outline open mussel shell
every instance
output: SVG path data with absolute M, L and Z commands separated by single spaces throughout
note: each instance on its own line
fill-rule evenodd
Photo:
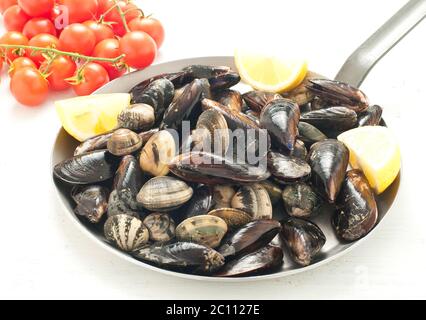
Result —
M 298 105 L 292 101 L 287 99 L 277 99 L 270 102 L 262 111 L 260 118 L 261 127 L 268 130 L 273 142 L 280 147 L 285 148 L 291 151 L 295 148 L 294 147 L 298 133 L 298 126 L 300 115 L 300 113 Z
M 108 141 L 107 146 L 110 153 L 117 156 L 122 156 L 131 154 L 139 150 L 142 146 L 142 141 L 139 135 L 132 131 L 128 129 L 118 129 L 113 133 L 111 137 Z
M 145 104 L 135 104 L 121 111 L 118 117 L 118 125 L 120 128 L 124 128 L 136 131 L 144 131 L 148 130 L 152 128 L 155 122 L 155 114 L 154 109 L 152 106 Z
M 327 139 L 327 136 L 314 126 L 306 122 L 300 121 L 298 125 L 299 137 L 299 139 L 303 141 L 306 144 L 311 145 L 314 143 Z
M 211 187 L 203 185 L 199 185 L 198 187 L 194 189 L 194 193 L 192 197 L 180 210 L 185 217 L 188 218 L 200 215 L 206 215 L 211 210 L 214 205 L 213 195 L 213 191 Z
M 318 210 L 322 203 L 321 199 L 315 192 L 312 187 L 305 183 L 297 183 L 295 184 L 286 186 L 282 193 L 282 197 L 286 211 L 290 216 L 294 217 L 305 218 L 310 217 Z
M 304 80 L 295 88 L 288 92 L 282 93 L 283 97 L 291 100 L 295 102 L 300 106 L 303 106 L 311 102 L 314 98 L 314 94 L 308 89 L 309 81 L 309 80 L 316 79 L 324 79 L 325 77 L 314 72 L 310 71 L 308 71 L 306 75 Z
M 367 96 L 360 90 L 348 84 L 333 80 L 323 79 L 310 79 L 307 87 L 314 95 L 318 97 L 329 105 L 336 106 L 344 106 L 349 108 L 353 110 L 358 113 L 363 111 L 367 108 L 369 104 Z
M 162 130 L 154 134 L 148 141 L 143 148 L 140 155 L 139 159 L 139 163 L 141 168 L 143 172 L 155 177 L 156 176 L 164 176 L 169 173 L 169 169 L 168 165 L 171 160 L 175 157 L 177 152 L 177 148 L 176 143 L 172 134 L 166 130 Z
M 358 126 L 362 127 L 363 126 L 376 126 L 380 124 L 383 110 L 380 106 L 376 105 L 374 105 L 369 107 L 363 112 L 358 115 Z
M 224 264 L 224 257 L 213 249 L 199 244 L 188 242 L 178 242 L 174 244 L 146 246 L 132 253 L 135 258 L 143 261 L 152 263 L 163 268 L 172 269 L 180 269 L 186 272 L 206 274 L 210 274 L 221 268 Z
M 88 219 L 92 223 L 98 223 L 106 212 L 108 203 L 108 195 L 109 191 L 104 187 L 94 185 L 96 186 L 86 186 L 73 189 L 72 194 L 73 199 L 77 205 L 74 211 L 77 215 L 83 216 Z
M 217 101 L 221 104 L 226 106 L 239 112 L 242 112 L 243 106 L 243 99 L 241 95 L 238 91 L 227 89 L 229 90 L 225 90 L 221 91 L 215 93 L 214 98 Z
M 193 189 L 186 184 L 185 182 L 169 176 L 154 177 L 144 184 L 137 196 L 137 202 L 145 208 L 151 211 L 168 212 L 178 208 L 190 200 L 193 194 Z
M 136 250 L 149 241 L 149 234 L 148 230 L 140 219 L 127 215 L 126 214 L 109 217 L 104 226 L 104 232 L 106 239 L 116 245 L 117 247 L 126 252 L 130 252 Z
M 257 220 L 247 224 L 234 232 L 227 236 L 223 243 L 218 250 L 225 258 L 239 256 L 253 252 L 269 244 L 274 237 L 280 232 L 281 226 L 279 222 L 274 220 Z
M 239 258 L 226 263 L 224 267 L 217 273 L 214 275 L 220 277 L 244 277 L 264 274 L 275 270 L 279 268 L 283 263 L 283 250 L 277 247 L 269 245 L 265 247 L 247 255 L 243 256 Z
M 358 170 L 352 170 L 346 173 L 342 188 L 337 201 L 338 207 L 333 220 L 333 224 L 337 234 L 340 238 L 346 241 L 355 241 L 363 237 L 369 233 L 377 223 L 378 215 L 378 211 L 374 193 L 363 173 Z
M 238 191 L 233 198 L 231 202 L 232 208 L 238 209 L 248 213 L 252 218 L 253 220 L 266 219 L 272 219 L 272 215 L 273 211 L 272 204 L 268 192 L 261 184 L 257 183 L 256 184 L 246 185 L 242 186 Z
M 167 214 L 163 213 L 152 213 L 144 218 L 143 222 L 149 232 L 149 237 L 150 241 L 163 243 L 172 240 L 175 236 L 175 223 L 171 217 Z
M 225 234 L 227 233 L 228 229 L 226 222 L 222 219 L 218 217 L 210 215 L 202 215 L 189 218 L 180 223 L 176 229 L 176 236 L 178 241 L 187 242 L 192 242 L 207 246 L 211 248 L 215 248 L 219 246 Z
M 274 205 L 281 201 L 282 197 L 282 191 L 281 186 L 269 180 L 266 180 L 258 183 L 263 186 L 267 191 L 269 195 L 271 202 L 272 205 Z
M 98 150 L 73 157 L 73 158 L 63 161 L 55 166 L 53 172 L 55 177 L 60 180 L 67 183 L 81 185 L 90 184 L 94 184 L 111 179 L 114 175 L 120 162 L 120 159 L 112 155 L 106 150 Z
M 357 122 L 357 116 L 356 112 L 348 108 L 344 107 L 332 107 L 328 108 L 317 110 L 312 111 L 302 114 L 300 120 L 310 124 L 327 134 L 337 132 L 346 131 L 350 129 L 354 128 Z
M 311 172 L 311 168 L 306 161 L 296 157 L 290 156 L 285 156 L 279 153 L 273 152 L 268 152 L 268 167 L 271 173 L 277 182 L 282 183 L 292 183 L 309 179 Z
M 123 157 L 123 158 L 116 173 L 114 181 L 113 188 L 116 192 L 118 199 L 123 202 L 124 206 L 132 210 L 138 210 L 139 207 L 136 201 L 136 197 L 139 191 L 142 186 L 142 173 L 140 169 L 137 161 L 135 157 L 131 155 Z
M 74 156 L 83 155 L 81 154 L 87 153 L 98 150 L 107 149 L 107 143 L 112 135 L 112 131 L 108 133 L 99 135 L 88 139 L 83 142 L 75 149 Z
M 270 174 L 266 168 L 259 166 L 250 165 L 246 163 L 237 163 L 232 160 L 212 154 L 203 152 L 192 152 L 177 156 L 169 165 L 170 171 L 184 180 L 208 185 L 217 184 L 226 184 L 245 183 L 262 181 L 268 179 Z
M 312 169 L 312 182 L 314 186 L 330 203 L 334 203 L 340 191 L 341 186 L 345 178 L 345 174 L 348 166 L 349 158 L 349 151 L 343 143 L 333 139 L 328 139 L 316 143 L 312 146 L 308 157 L 308 161 Z
M 224 220 L 226 223 L 229 229 L 236 229 L 241 227 L 252 221 L 252 218 L 250 214 L 241 210 L 232 208 L 223 208 L 219 209 L 215 209 L 207 214 L 212 215 L 220 218 Z
M 213 187 L 213 199 L 214 205 L 216 209 L 226 208 L 230 208 L 232 199 L 235 195 L 236 191 L 233 186 L 229 185 L 217 185 Z
M 315 257 L 320 251 L 326 242 L 326 238 L 324 234 L 318 226 L 311 222 L 297 218 L 291 218 L 282 222 L 282 229 L 280 234 L 283 240 L 290 251 L 292 257 L 296 263 L 302 266 L 306 266 L 310 265 Z
M 249 91 L 242 96 L 247 105 L 251 110 L 255 112 L 260 113 L 266 105 L 268 105 L 271 101 L 284 98 L 282 96 L 276 93 L 272 93 L 263 91 Z

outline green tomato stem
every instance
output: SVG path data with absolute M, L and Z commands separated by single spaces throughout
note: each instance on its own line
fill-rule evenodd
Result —
M 121 8 L 118 4 L 118 0 L 113 0 L 115 4 L 115 6 L 118 11 L 121 18 L 123 24 L 126 31 L 126 32 L 130 32 L 130 30 L 127 23 L 126 19 L 125 14 Z

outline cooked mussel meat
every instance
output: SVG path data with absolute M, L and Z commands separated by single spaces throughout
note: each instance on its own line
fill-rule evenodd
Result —
M 238 209 L 243 211 L 249 214 L 253 220 L 266 219 L 272 219 L 272 204 L 268 192 L 261 184 L 257 183 L 250 185 L 245 185 L 240 188 L 233 198 L 231 202 L 232 208 Z
M 363 112 L 358 115 L 358 126 L 376 126 L 380 124 L 383 110 L 380 106 L 376 105 L 374 105 L 369 107 Z
M 322 203 L 321 199 L 315 192 L 312 187 L 305 183 L 297 183 L 295 184 L 286 186 L 282 193 L 282 197 L 286 211 L 290 216 L 295 217 L 304 218 L 311 217 L 318 210 Z
M 268 152 L 268 167 L 272 175 L 278 183 L 292 183 L 309 179 L 311 172 L 311 168 L 306 161 L 296 157 L 290 156 L 286 156 L 282 154 L 274 152 Z
M 107 144 L 108 150 L 111 154 L 118 156 L 122 156 L 131 154 L 139 150 L 142 146 L 142 141 L 139 135 L 132 131 L 128 129 L 117 129 L 112 135 Z
M 74 188 L 72 192 L 72 197 L 77 205 L 74 210 L 75 213 L 80 216 L 84 216 L 86 218 L 92 223 L 98 223 L 101 219 L 107 210 L 108 200 L 108 195 L 109 191 L 105 187 L 99 186 L 93 185 L 95 186 L 90 186 L 78 188 Z
M 132 105 L 128 108 L 122 110 L 118 116 L 118 127 L 123 128 L 129 129 L 135 131 L 143 131 L 150 130 L 153 126 L 155 122 L 155 117 L 154 108 L 147 104 L 143 104 L 141 103 Z
M 175 236 L 175 223 L 171 217 L 167 214 L 163 213 L 152 213 L 144 218 L 143 223 L 149 231 L 149 239 L 154 242 L 159 242 L 163 243 L 172 240 Z

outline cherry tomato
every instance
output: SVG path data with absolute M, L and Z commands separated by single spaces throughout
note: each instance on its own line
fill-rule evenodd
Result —
M 120 39 L 120 50 L 122 54 L 126 54 L 124 60 L 126 64 L 133 68 L 142 69 L 152 64 L 155 59 L 157 51 L 156 43 L 147 33 L 140 31 L 133 31 L 128 33 Z
M 49 16 L 50 13 L 54 5 L 55 1 L 53 0 L 18 0 L 18 5 L 29 15 L 33 17 Z
M 95 18 L 97 14 L 98 10 L 98 0 L 59 0 L 59 4 L 66 6 L 68 8 L 69 18 L 69 23 L 77 23 L 86 21 Z
M 115 34 L 110 26 L 104 23 L 100 23 L 96 21 L 92 20 L 89 20 L 83 23 L 83 24 L 89 28 L 94 32 L 96 39 L 96 43 L 98 43 L 105 39 L 112 38 L 114 38 Z
M 45 18 L 33 18 L 26 23 L 23 30 L 23 33 L 26 37 L 30 39 L 35 36 L 42 33 L 49 34 L 56 36 L 56 30 L 54 25 L 49 19 Z
M 3 58 L 0 57 L 0 72 L 3 66 L 3 62 L 4 64 Z
M 165 36 L 165 32 L 163 27 L 160 21 L 154 18 L 149 17 L 149 18 L 138 17 L 130 21 L 128 25 L 131 31 L 144 31 L 152 37 L 156 43 L 158 50 L 162 46 Z
M 13 31 L 10 31 L 6 33 L 0 38 L 0 44 L 19 45 L 28 45 L 28 38 L 23 35 L 22 33 Z M 6 49 L 4 51 L 6 55 L 8 61 L 12 61 L 20 56 L 20 55 L 16 54 L 15 49 Z
M 8 71 L 10 77 L 13 77 L 16 72 L 21 69 L 27 67 L 37 68 L 36 64 L 29 58 L 25 57 L 20 57 L 16 59 L 11 63 L 11 64 Z
M 26 67 L 21 69 L 17 71 L 11 79 L 10 86 L 11 93 L 12 93 L 16 100 L 22 104 L 29 106 L 35 106 L 40 104 L 46 100 L 48 92 L 48 83 L 46 79 L 41 75 L 40 71 L 34 68 L 30 67 Z
M 95 57 L 111 58 L 115 58 L 121 55 L 119 47 L 119 41 L 116 39 L 105 39 L 96 45 L 92 55 Z M 119 69 L 115 66 L 109 63 L 98 61 L 97 63 L 101 64 L 107 71 L 109 76 L 110 80 L 117 78 L 124 74 L 127 71 L 123 68 Z
M 113 9 L 105 16 L 105 20 L 114 23 L 112 27 L 116 35 L 120 36 L 120 37 L 125 35 L 126 31 L 124 26 L 120 15 L 118 9 Z M 127 23 L 136 18 L 141 16 L 143 14 L 139 10 L 137 6 L 132 3 L 121 0 L 123 1 L 118 1 L 118 5 L 125 14 L 126 21 Z M 111 3 L 114 5 L 114 2 Z
M 68 26 L 63 30 L 59 38 L 59 46 L 60 50 L 79 53 L 85 55 L 90 55 L 92 52 L 96 44 L 96 37 L 94 33 L 91 29 L 84 25 L 79 23 L 75 23 Z
M 3 19 L 6 30 L 11 31 L 15 31 L 22 32 L 23 29 L 25 24 L 30 20 L 30 17 L 17 5 L 13 5 L 7 9 L 4 13 Z
M 114 1 L 112 0 L 98 0 L 98 17 L 100 17 L 102 15 L 110 8 L 114 5 Z
M 59 44 L 59 42 L 58 38 L 50 34 L 39 34 L 30 39 L 29 44 L 31 46 L 33 46 L 45 48 L 58 48 Z M 40 52 L 34 53 L 29 50 L 27 50 L 27 57 L 31 58 L 37 65 L 39 65 L 46 60 Z
M 67 89 L 71 87 L 70 83 L 65 80 L 71 78 L 75 73 L 77 68 L 74 61 L 68 57 L 64 56 L 59 56 L 48 66 L 46 61 L 41 65 L 41 69 L 44 73 L 48 73 L 49 75 L 47 79 L 49 83 L 49 87 L 53 90 L 58 91 Z
M 17 0 L 0 0 L 0 13 L 2 14 L 10 7 L 17 4 Z
M 108 74 L 104 67 L 97 63 L 88 63 L 83 69 L 82 73 L 83 77 L 82 82 L 78 84 L 73 86 L 73 89 L 76 94 L 80 96 L 84 95 L 88 95 L 92 93 L 110 81 Z

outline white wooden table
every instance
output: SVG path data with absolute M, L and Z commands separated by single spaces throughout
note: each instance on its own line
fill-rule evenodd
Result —
M 401 143 L 404 167 L 399 204 L 392 210 L 380 229 L 367 242 L 344 257 L 314 271 L 278 280 L 244 284 L 205 283 L 177 279 L 141 269 L 105 252 L 81 233 L 68 219 L 58 203 L 51 180 L 50 159 L 53 142 L 60 125 L 55 115 L 52 100 L 71 94 L 51 95 L 49 102 L 38 108 L 31 109 L 20 106 L 9 96 L 7 75 L 2 71 L 0 114 L 0 298 L 42 298 L 219 299 L 385 298 L 426 298 L 426 258 L 425 131 L 426 127 L 425 50 L 426 23 L 423 23 L 396 47 L 371 73 L 363 87 L 374 103 L 381 104 L 385 109 L 385 118 L 396 133 Z M 251 43 L 265 47 L 275 44 L 275 50 L 284 50 L 288 47 L 298 48 L 310 61 L 311 69 L 332 77 L 349 54 L 403 4 L 405 0 L 359 0 L 355 2 L 325 0 L 321 1 L 249 1 L 145 0 L 137 1 L 147 13 L 153 13 L 163 21 L 167 30 L 167 38 L 157 62 L 194 56 L 231 54 L 239 43 Z

